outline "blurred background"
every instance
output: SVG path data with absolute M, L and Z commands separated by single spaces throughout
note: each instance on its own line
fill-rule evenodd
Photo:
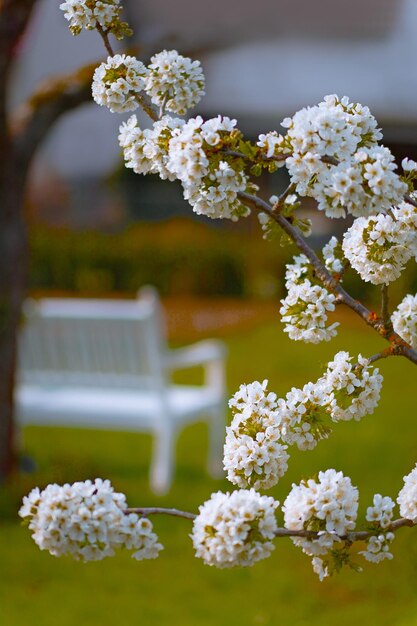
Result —
M 141 177 L 124 168 L 117 140 L 118 127 L 125 118 L 88 103 L 62 117 L 51 130 L 32 164 L 26 203 L 30 242 L 29 294 L 35 295 L 130 297 L 144 284 L 155 284 L 163 299 L 172 347 L 204 337 L 220 336 L 229 347 L 228 382 L 231 394 L 241 383 L 270 378 L 270 388 L 280 394 L 319 376 L 322 365 L 340 348 L 369 355 L 381 349 L 381 342 L 347 312 L 337 312 L 345 327 L 331 345 L 306 347 L 290 343 L 282 333 L 278 313 L 286 262 L 296 250 L 263 241 L 255 215 L 236 224 L 196 217 L 182 197 L 180 186 L 152 176 Z M 21 496 L 35 485 L 108 476 L 133 505 L 158 503 L 194 510 L 215 490 L 229 487 L 206 477 L 202 464 L 207 436 L 203 426 L 192 426 L 179 439 L 177 474 L 173 491 L 163 499 L 151 495 L 147 482 L 150 437 L 29 427 L 24 432 L 25 449 L 36 465 L 34 472 L 18 476 L 0 495 L 2 571 L 0 575 L 0 617 L 5 626 L 20 626 L 31 620 L 40 626 L 109 625 L 122 618 L 138 624 L 226 625 L 275 624 L 284 620 L 292 625 L 361 623 L 402 626 L 417 624 L 415 585 L 417 546 L 406 529 L 394 542 L 395 561 L 367 567 L 365 573 L 343 572 L 338 578 L 319 584 L 306 558 L 286 541 L 278 542 L 274 557 L 250 570 L 227 572 L 212 570 L 193 559 L 186 520 L 155 520 L 166 549 L 156 563 L 131 563 L 126 555 L 98 564 L 79 565 L 38 552 L 27 532 L 16 525 L 16 512 Z M 206 96 L 192 114 L 236 116 L 239 128 L 251 139 L 268 130 L 280 130 L 280 120 L 304 106 L 315 104 L 332 92 L 369 106 L 383 128 L 384 140 L 400 161 L 405 155 L 417 160 L 417 2 L 413 0 L 261 0 L 241 3 L 151 0 L 124 0 L 125 15 L 136 32 L 129 48 L 144 60 L 162 48 L 174 48 L 201 61 L 207 79 Z M 293 452 L 288 473 L 272 493 L 282 502 L 292 482 L 331 466 L 345 471 L 360 488 L 362 515 L 376 491 L 394 497 L 417 458 L 414 405 L 409 393 L 413 375 L 411 362 L 380 363 L 386 380 L 380 409 L 361 424 L 339 424 L 333 436 L 310 453 Z M 73 38 L 55 0 L 41 0 L 16 53 L 10 92 L 10 110 L 16 112 L 40 82 L 104 58 L 101 39 L 93 32 Z M 347 225 L 322 218 L 309 203 L 304 210 L 314 222 L 313 246 L 318 247 Z M 392 306 L 417 289 L 417 271 L 411 265 L 391 289 Z M 377 307 L 379 290 L 367 289 L 350 273 L 346 279 L 347 290 Z M 285 188 L 285 173 L 281 170 L 258 181 L 265 198 Z M 199 372 L 187 372 L 180 381 L 195 381 Z M 139 113 L 141 126 L 149 124 Z

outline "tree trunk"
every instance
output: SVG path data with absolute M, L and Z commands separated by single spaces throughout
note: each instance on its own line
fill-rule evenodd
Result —
M 22 304 L 25 292 L 27 265 L 27 238 L 23 215 L 24 179 L 19 172 L 13 156 L 9 150 L 7 154 L 0 154 L 0 484 L 13 468 L 15 452 L 13 442 L 14 433 L 13 424 L 13 395 L 16 361 L 17 333 L 20 321 Z
M 21 319 L 22 302 L 25 296 L 28 255 L 27 235 L 24 219 L 24 203 L 27 174 L 37 149 L 57 119 L 62 115 L 91 99 L 91 81 L 95 66 L 88 66 L 70 75 L 60 77 L 47 83 L 27 102 L 17 120 L 7 118 L 7 95 L 9 76 L 14 57 L 14 50 L 24 32 L 34 7 L 38 0 L 0 0 L 0 484 L 4 481 L 13 467 L 15 455 L 13 417 L 13 402 L 17 349 L 17 335 Z

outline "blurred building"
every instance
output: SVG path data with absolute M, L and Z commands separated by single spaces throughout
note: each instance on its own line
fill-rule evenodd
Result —
M 406 153 L 416 156 L 417 134 L 417 65 L 417 1 L 411 0 L 269 0 L 232 2 L 184 0 L 125 0 L 127 18 L 135 30 L 134 45 L 140 46 L 145 57 L 162 47 L 175 48 L 201 59 L 207 79 L 207 95 L 200 104 L 197 112 L 207 116 L 223 114 L 238 118 L 240 128 L 250 135 L 278 128 L 282 118 L 309 104 L 314 104 L 330 93 L 345 95 L 370 107 L 383 128 L 386 142 L 393 146 L 399 157 Z M 99 193 L 88 191 L 89 187 L 120 165 L 120 150 L 117 143 L 117 129 L 124 116 L 117 116 L 91 103 L 68 115 L 58 123 L 40 152 L 34 172 L 39 189 L 45 189 L 47 181 L 58 179 L 68 183 L 67 199 L 82 222 L 82 197 L 74 191 L 83 182 L 91 218 L 97 220 L 104 210 Z M 39 0 L 37 12 L 18 53 L 10 105 L 14 107 L 27 97 L 39 81 L 51 75 L 70 71 L 81 65 L 104 57 L 102 44 L 97 34 L 84 32 L 74 40 L 56 0 Z M 144 215 L 184 211 L 180 194 L 175 193 L 171 199 L 151 180 L 143 187 Z M 107 201 L 106 220 L 120 219 L 116 197 Z M 140 214 L 140 203 L 133 212 Z

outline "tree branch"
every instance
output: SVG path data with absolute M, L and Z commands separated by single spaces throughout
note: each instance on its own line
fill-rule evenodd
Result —
M 280 214 L 274 212 L 270 204 L 259 198 L 243 192 L 239 192 L 238 195 L 242 203 L 258 212 L 264 212 L 277 222 L 292 240 L 303 254 L 308 258 L 314 269 L 315 274 L 324 286 L 335 295 L 339 303 L 343 303 L 350 308 L 381 336 L 395 346 L 395 350 L 392 354 L 402 355 L 417 365 L 417 351 L 413 349 L 395 332 L 388 332 L 382 319 L 348 294 L 336 279 L 331 275 L 315 253 L 308 245 L 297 229 L 292 226 L 287 219 Z
M 399 518 L 391 523 L 388 527 L 382 528 L 381 527 L 371 530 L 351 532 L 343 535 L 336 535 L 339 539 L 351 542 L 365 540 L 380 533 L 392 532 L 404 526 L 412 527 L 416 524 L 409 519 Z M 140 507 L 138 508 L 129 508 L 124 511 L 125 515 L 133 513 L 146 517 L 150 515 L 159 514 L 178 517 L 191 520 L 194 520 L 197 516 L 196 514 L 172 508 L 154 507 Z M 285 528 L 279 528 L 274 533 L 276 538 L 285 537 L 300 537 L 310 539 L 310 540 L 319 538 L 323 531 L 296 530 L 292 530 Z
M 91 83 L 96 64 L 85 67 L 73 73 L 48 80 L 43 84 L 19 110 L 12 121 L 11 128 L 16 156 L 21 168 L 27 169 L 35 152 L 57 119 L 65 113 L 91 100 Z
M 388 285 L 386 284 L 382 284 L 381 289 L 381 317 L 383 321 L 385 328 L 388 329 L 391 324 L 389 312 L 388 308 L 389 304 Z
M 153 104 L 150 97 L 144 92 L 136 94 L 136 99 L 140 106 L 154 122 L 158 121 L 162 115 L 160 115 L 157 108 Z M 96 28 L 102 39 L 105 47 L 107 51 L 110 56 L 114 56 L 115 54 L 110 42 L 108 34 L 99 24 L 96 27 Z
M 147 516 L 157 514 L 161 514 L 183 518 L 193 520 L 196 518 L 196 514 L 180 510 L 174 508 L 152 507 L 145 507 L 143 508 L 129 508 L 124 511 L 126 515 L 127 514 L 133 513 L 147 517 Z

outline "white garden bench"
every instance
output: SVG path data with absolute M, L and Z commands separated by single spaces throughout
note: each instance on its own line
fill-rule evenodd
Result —
M 46 299 L 28 302 L 20 339 L 18 383 L 16 387 L 16 407 L 18 424 L 29 424 L 149 432 L 154 436 L 150 480 L 152 491 L 161 494 L 167 492 L 172 482 L 177 432 L 185 425 L 197 421 L 208 420 L 210 437 L 208 469 L 217 478 L 221 473 L 222 446 L 224 438 L 224 420 L 225 398 L 224 367 L 225 348 L 221 342 L 209 339 L 177 350 L 169 350 L 166 346 L 162 311 L 155 290 L 146 287 L 140 292 L 137 300 L 127 301 L 72 299 Z M 170 375 L 173 370 L 197 365 L 205 366 L 205 382 L 200 386 L 171 384 Z

